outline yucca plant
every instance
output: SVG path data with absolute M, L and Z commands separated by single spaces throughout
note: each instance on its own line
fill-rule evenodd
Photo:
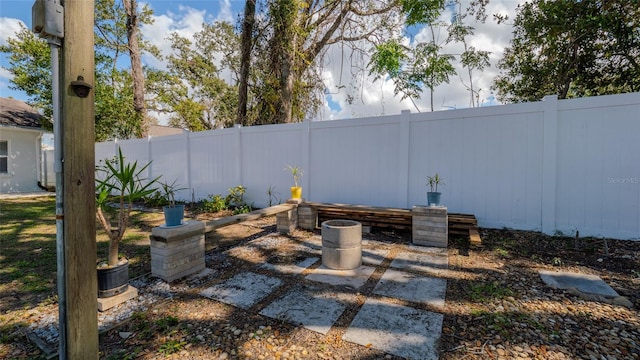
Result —
M 156 191 L 154 186 L 160 177 L 148 180 L 142 176 L 152 162 L 139 167 L 137 162 L 127 163 L 120 147 L 117 156 L 112 159 L 105 159 L 96 166 L 96 188 L 97 196 L 96 203 L 97 217 L 98 221 L 109 237 L 108 267 L 118 265 L 119 243 L 123 237 L 129 224 L 130 215 L 134 202 L 140 200 Z M 115 204 L 115 213 L 106 210 L 111 204 Z M 112 220 L 116 224 L 112 226 Z
M 445 185 L 438 173 L 437 173 L 433 176 L 427 176 L 427 183 L 430 187 L 430 191 L 433 192 L 438 192 L 438 185 Z

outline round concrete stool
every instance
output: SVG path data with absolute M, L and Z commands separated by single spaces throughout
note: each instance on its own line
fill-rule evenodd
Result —
M 362 249 L 361 245 L 362 235 L 362 226 L 359 222 L 348 220 L 329 220 L 321 223 L 322 247 L 322 264 L 329 269 L 340 270 L 348 270 L 355 269 L 361 266 L 362 262 Z

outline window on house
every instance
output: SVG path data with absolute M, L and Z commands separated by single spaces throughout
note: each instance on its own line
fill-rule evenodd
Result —
M 4 174 L 8 173 L 8 141 L 6 141 L 0 140 L 0 174 Z

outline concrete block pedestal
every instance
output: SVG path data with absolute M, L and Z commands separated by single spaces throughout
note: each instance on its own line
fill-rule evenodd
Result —
M 416 245 L 438 247 L 446 248 L 448 245 L 448 221 L 447 208 L 440 206 L 414 206 L 412 209 L 412 242 Z
M 307 204 L 303 203 L 298 206 L 298 226 L 302 229 L 311 231 L 315 230 L 318 225 L 318 211 Z
M 276 223 L 277 231 L 283 234 L 289 234 L 293 232 L 298 226 L 298 211 L 297 207 L 290 210 L 276 214 Z M 293 204 L 297 205 L 301 204 L 305 200 L 301 199 L 289 199 L 286 204 Z
M 205 238 L 204 231 L 205 227 L 203 222 L 191 220 L 181 226 L 173 227 L 156 227 L 152 229 L 151 242 L 151 267 L 152 275 L 169 282 L 197 273 L 205 269 Z

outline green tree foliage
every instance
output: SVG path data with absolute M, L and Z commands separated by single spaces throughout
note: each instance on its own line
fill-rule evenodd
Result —
M 244 125 L 276 123 L 298 122 L 316 113 L 323 101 L 325 87 L 321 79 L 322 68 L 327 50 L 332 46 L 339 46 L 345 51 L 351 51 L 353 59 L 369 51 L 371 44 L 380 44 L 399 24 L 399 3 L 395 0 L 331 0 L 310 2 L 298 0 L 268 0 L 258 9 L 253 33 L 254 37 L 249 78 L 249 88 L 250 94 L 247 104 L 248 108 Z
M 466 12 L 462 12 L 462 5 L 461 1 L 457 1 L 457 6 L 458 10 L 453 20 L 448 29 L 449 35 L 448 42 L 454 41 L 462 44 L 464 49 L 460 56 L 460 62 L 463 67 L 467 69 L 468 77 L 468 83 L 461 81 L 470 94 L 470 106 L 473 107 L 479 106 L 479 91 L 481 90 L 474 87 L 473 71 L 477 70 L 481 71 L 490 65 L 489 58 L 490 52 L 477 49 L 473 46 L 470 46 L 467 41 L 467 37 L 474 35 L 474 28 L 465 23 L 465 17 L 476 14 L 476 19 L 483 21 L 485 17 L 480 7 L 479 12 L 475 14 L 475 8 L 471 8 Z
M 464 47 L 463 53 L 457 55 L 463 67 L 467 69 L 470 83 L 462 83 L 469 89 L 471 96 L 470 106 L 474 106 L 477 102 L 474 98 L 478 91 L 473 84 L 473 70 L 481 70 L 489 65 L 488 52 L 479 50 L 467 44 L 467 37 L 473 35 L 473 27 L 466 25 L 463 20 L 470 15 L 475 15 L 476 20 L 484 21 L 484 9 L 486 5 L 486 0 L 470 1 L 467 9 L 462 13 L 462 2 L 457 0 L 450 1 L 440 0 L 399 0 L 407 26 L 424 25 L 429 37 L 426 41 L 413 41 L 406 44 L 401 35 L 384 43 L 376 46 L 369 63 L 369 73 L 375 75 L 376 80 L 387 78 L 393 79 L 395 96 L 401 95 L 402 99 L 408 98 L 412 100 L 421 96 L 423 89 L 429 89 L 431 111 L 434 111 L 433 100 L 433 95 L 436 88 L 443 83 L 449 83 L 451 76 L 457 74 L 453 64 L 456 60 L 456 54 L 450 54 L 443 51 L 444 46 L 452 42 L 461 42 Z M 445 9 L 453 10 L 457 8 L 450 25 L 438 20 Z M 440 39 L 438 35 L 446 30 L 450 33 L 446 39 Z
M 96 5 L 95 35 L 96 67 L 95 101 L 96 105 L 96 140 L 101 141 L 116 138 L 125 139 L 140 136 L 143 132 L 141 115 L 134 105 L 133 82 L 130 71 L 119 67 L 118 63 L 122 56 L 129 56 L 129 47 L 124 10 L 121 3 L 113 0 L 97 0 Z M 25 92 L 29 98 L 29 102 L 46 117 L 45 128 L 51 129 L 52 113 L 51 60 L 49 45 L 28 29 L 23 27 L 14 37 L 9 38 L 7 44 L 0 47 L 1 52 L 9 54 L 9 65 L 4 68 L 14 75 L 10 87 Z M 141 23 L 150 23 L 151 11 L 145 6 L 139 14 Z M 158 50 L 141 41 L 142 48 L 149 53 L 158 54 Z M 147 87 L 153 89 L 157 88 L 157 84 L 147 83 Z M 153 79 L 164 79 L 161 75 L 154 74 Z
M 494 80 L 494 88 L 498 91 L 497 98 L 505 102 L 537 101 L 550 94 L 557 94 L 560 99 L 566 98 L 640 91 L 640 7 L 637 0 L 587 1 L 551 0 L 535 0 L 519 6 L 513 25 L 514 36 L 498 66 L 503 72 Z
M 0 52 L 9 54 L 9 62 L 8 66 L 3 68 L 9 71 L 13 76 L 9 86 L 11 89 L 24 91 L 29 98 L 29 104 L 40 111 L 43 116 L 43 127 L 48 130 L 52 130 L 52 115 L 53 113 L 51 101 L 52 97 L 51 84 L 51 58 L 49 46 L 45 40 L 41 39 L 27 28 L 22 26 L 20 31 L 16 33 L 14 37 L 9 38 L 6 45 L 0 45 Z
M 165 90 L 161 91 L 158 101 L 164 104 L 167 111 L 172 112 L 170 123 L 175 126 L 185 127 L 192 131 L 198 131 L 212 129 L 223 126 L 232 126 L 236 118 L 237 112 L 237 88 L 230 85 L 220 78 L 222 70 L 236 75 L 238 66 L 238 36 L 234 33 L 232 24 L 224 22 L 216 22 L 210 25 L 205 23 L 202 30 L 194 35 L 194 42 L 173 32 L 169 38 L 174 54 L 168 57 L 169 75 L 166 79 Z
M 126 127 L 131 130 L 135 130 L 134 136 L 141 137 L 145 135 L 151 120 L 147 114 L 147 108 L 145 100 L 145 78 L 141 60 L 142 53 L 147 53 L 160 58 L 158 49 L 143 41 L 138 28 L 144 24 L 152 24 L 152 11 L 147 4 L 139 8 L 137 0 L 97 0 L 95 6 L 95 34 L 97 63 L 101 63 L 106 67 L 111 65 L 111 69 L 102 69 L 105 71 L 118 72 L 118 62 L 121 56 L 128 56 L 130 63 L 129 73 L 132 80 L 128 85 L 133 88 L 130 100 L 133 104 L 134 112 L 128 121 L 141 123 Z M 111 86 L 115 89 L 120 86 L 112 82 Z M 117 73 L 112 78 L 122 78 Z
M 413 100 L 419 97 L 424 86 L 430 90 L 431 103 L 431 111 L 433 111 L 433 94 L 436 87 L 444 82 L 448 83 L 450 76 L 456 73 L 452 63 L 454 56 L 450 54 L 445 54 L 441 52 L 444 41 L 440 41 L 436 36 L 436 28 L 440 28 L 445 25 L 437 20 L 444 5 L 444 1 L 401 0 L 401 4 L 406 17 L 406 25 L 426 24 L 430 34 L 429 42 L 415 42 L 410 45 L 402 45 L 402 39 L 397 38 L 376 47 L 369 63 L 370 74 L 376 74 L 376 80 L 389 76 L 394 82 L 396 96 L 401 95 L 402 99 L 409 98 Z
M 133 105 L 133 89 L 131 77 L 128 70 L 111 69 L 107 72 L 96 72 L 95 103 L 95 141 L 104 141 L 116 138 L 119 139 L 126 139 L 136 137 L 137 134 L 141 133 L 141 123 Z

